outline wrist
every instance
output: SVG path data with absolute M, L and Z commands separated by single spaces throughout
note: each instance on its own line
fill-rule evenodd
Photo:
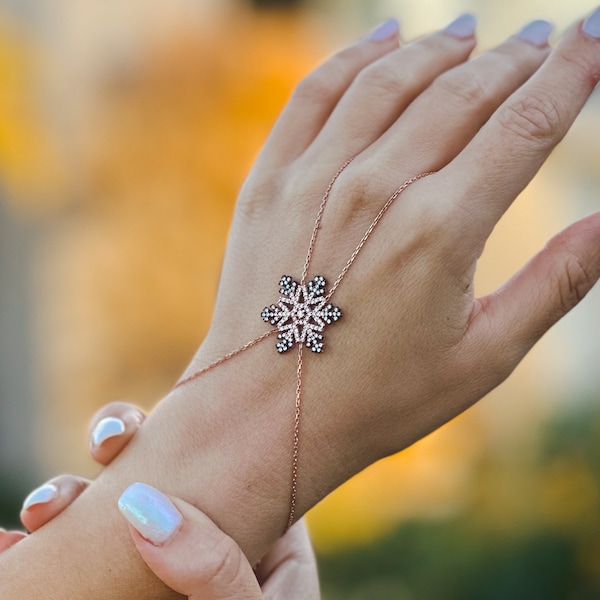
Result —
M 176 431 L 177 441 L 165 442 L 165 448 L 183 448 L 179 461 L 204 463 L 208 459 L 215 467 L 215 473 L 219 478 L 219 488 L 207 494 L 198 489 L 199 497 L 185 499 L 195 503 L 240 543 L 243 549 L 251 554 L 254 541 L 268 532 L 267 544 L 275 540 L 284 530 L 290 506 L 296 378 L 296 352 L 280 355 L 274 349 L 275 335 L 170 393 L 151 419 L 170 420 L 180 424 L 170 430 Z M 345 480 L 377 458 L 372 448 L 365 449 L 354 433 L 359 429 L 349 411 L 337 414 L 330 407 L 343 405 L 326 382 L 328 370 L 321 362 L 325 355 L 311 356 L 306 356 L 299 447 L 297 518 Z M 209 336 L 194 360 L 189 372 L 204 367 L 231 348 L 216 347 Z M 171 492 L 185 497 L 180 490 Z

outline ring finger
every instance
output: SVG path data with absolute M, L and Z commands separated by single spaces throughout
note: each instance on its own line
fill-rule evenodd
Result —
M 380 194 L 385 195 L 392 192 L 403 180 L 423 171 L 437 171 L 449 163 L 467 144 L 502 103 L 537 71 L 549 54 L 548 37 L 552 30 L 552 25 L 544 21 L 534 21 L 522 29 L 520 33 L 477 58 L 444 73 L 417 99 L 382 137 L 358 159 L 356 168 L 371 171 L 375 160 L 379 166 L 380 175 L 377 181 L 381 187 Z
M 316 156 L 321 163 L 323 156 L 327 156 L 328 170 L 331 164 L 337 164 L 362 151 L 379 138 L 407 107 L 438 75 L 467 60 L 475 45 L 474 31 L 477 21 L 470 15 L 463 15 L 444 30 L 432 34 L 387 54 L 361 70 L 339 102 L 321 131 L 305 155 L 305 160 L 312 164 Z

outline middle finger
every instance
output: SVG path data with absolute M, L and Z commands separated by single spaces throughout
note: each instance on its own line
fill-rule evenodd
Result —
M 385 196 L 406 179 L 422 171 L 437 171 L 450 162 L 474 136 L 500 105 L 535 73 L 549 55 L 550 49 L 547 42 L 553 26 L 546 21 L 534 21 L 522 29 L 520 33 L 472 61 L 461 65 L 443 74 L 419 97 L 412 104 L 390 129 L 358 159 L 357 169 L 371 171 L 377 163 L 380 174 L 377 180 L 382 189 L 374 193 Z
M 425 37 L 387 54 L 363 69 L 357 76 L 341 99 L 321 131 L 304 155 L 308 163 L 321 162 L 326 150 L 327 161 L 337 164 L 364 150 L 392 125 L 402 112 L 438 75 L 467 60 L 475 45 L 474 33 L 476 22 L 472 15 L 463 15 L 444 30 Z

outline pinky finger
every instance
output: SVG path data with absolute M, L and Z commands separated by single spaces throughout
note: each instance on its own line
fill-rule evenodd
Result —
M 85 479 L 70 475 L 62 475 L 52 479 L 29 494 L 25 500 L 20 515 L 23 524 L 31 533 L 53 519 L 75 500 L 88 486 L 89 482 Z
M 298 158 L 314 140 L 340 100 L 361 70 L 388 53 L 399 47 L 398 24 L 393 18 L 383 23 L 366 37 L 361 39 L 337 53 L 302 80 L 299 84 L 272 131 L 262 153 L 267 156 L 270 165 L 282 166 Z

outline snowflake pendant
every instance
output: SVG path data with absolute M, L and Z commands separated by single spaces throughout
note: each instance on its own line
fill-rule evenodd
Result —
M 298 343 L 304 344 L 317 354 L 323 351 L 323 337 L 322 332 L 325 326 L 337 321 L 342 315 L 341 309 L 327 302 L 325 295 L 326 279 L 321 276 L 316 276 L 305 285 L 301 285 L 285 274 L 279 281 L 281 296 L 277 304 L 263 309 L 261 316 L 263 320 L 277 326 L 279 332 L 276 347 L 279 353 L 284 353 Z

